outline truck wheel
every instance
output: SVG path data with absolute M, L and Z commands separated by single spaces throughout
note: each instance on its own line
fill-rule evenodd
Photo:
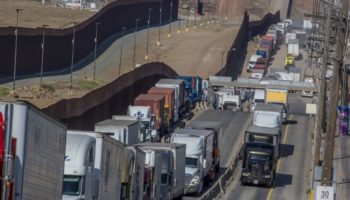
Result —
M 219 173 L 220 169 L 220 161 L 215 167 L 215 172 L 218 173 Z
M 241 180 L 241 186 L 245 186 L 246 185 L 244 181 Z

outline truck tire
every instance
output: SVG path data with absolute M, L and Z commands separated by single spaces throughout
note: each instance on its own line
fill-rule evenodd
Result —
M 218 173 L 219 173 L 220 169 L 220 161 L 215 167 L 215 172 Z
M 241 180 L 240 183 L 241 181 L 241 186 L 245 186 L 247 184 L 245 182 Z

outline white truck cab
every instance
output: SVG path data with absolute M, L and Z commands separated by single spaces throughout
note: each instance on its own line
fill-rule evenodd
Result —
M 252 55 L 249 60 L 249 65 L 248 63 L 247 71 L 249 72 L 253 69 L 254 69 L 255 64 L 256 65 L 259 58 L 263 58 L 262 57 L 261 55 Z
M 127 115 L 136 117 L 140 120 L 141 124 L 141 132 L 143 135 L 143 140 L 140 141 L 146 141 L 157 140 L 158 136 L 157 130 L 155 128 L 155 116 L 151 114 L 151 110 L 150 106 L 129 106 L 128 108 Z
M 95 138 L 85 135 L 67 134 L 66 150 L 65 163 L 63 185 L 63 193 L 62 200 L 79 199 L 93 199 L 93 192 L 92 184 L 86 184 L 89 183 L 93 183 L 93 173 L 95 154 L 95 147 L 96 143 Z
M 185 176 L 185 194 L 192 193 L 199 195 L 203 189 L 205 182 L 209 180 L 213 180 L 215 176 L 215 166 L 213 163 L 213 149 L 214 131 L 212 130 L 181 129 L 180 129 L 171 135 L 171 143 L 185 144 L 186 146 Z

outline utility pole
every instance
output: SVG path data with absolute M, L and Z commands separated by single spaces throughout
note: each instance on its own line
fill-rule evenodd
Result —
M 133 63 L 132 70 L 135 69 L 136 61 L 136 48 L 137 36 L 137 32 L 138 22 L 140 19 L 141 18 L 137 18 L 135 21 L 135 25 L 134 38 L 134 46 L 133 59 Z
M 70 86 L 69 89 L 70 87 L 69 91 L 70 89 L 70 94 L 72 94 L 72 89 L 73 75 L 74 59 L 75 43 L 76 26 L 77 23 L 76 22 L 72 22 L 73 24 L 73 31 L 72 46 L 72 50 L 71 63 L 70 78 Z
M 16 17 L 17 15 L 15 34 L 15 43 L 14 60 L 14 64 L 13 81 L 13 91 L 15 96 L 16 90 L 15 92 L 16 86 L 16 79 L 17 63 L 17 52 L 18 38 L 18 34 L 19 18 L 19 12 L 23 10 L 24 9 L 16 9 Z
M 48 25 L 44 25 L 42 26 L 43 30 L 42 41 L 41 47 L 42 51 L 41 58 L 41 63 L 40 78 L 40 86 L 42 86 L 43 75 L 44 61 L 45 45 L 45 28 L 49 26 Z
M 96 79 L 96 64 L 97 52 L 98 36 L 98 26 L 102 23 L 97 22 L 96 24 L 95 22 L 95 31 L 94 46 L 94 62 L 93 77 L 94 82 Z
M 123 45 L 124 37 L 124 33 L 126 29 L 126 27 L 122 27 L 121 43 L 120 48 L 120 52 L 119 65 L 119 69 L 118 76 L 122 75 L 121 74 L 121 70 L 122 58 Z
M 147 24 L 148 24 L 147 33 L 146 49 L 146 54 L 144 59 L 147 61 L 149 58 L 149 33 L 151 16 L 152 8 L 149 8 L 149 12 Z
M 345 39 L 346 31 L 348 16 L 349 4 L 349 0 L 345 0 L 343 3 L 342 11 L 340 14 L 340 16 L 336 40 L 336 60 L 334 64 L 331 94 L 331 98 L 329 110 L 327 132 L 327 136 L 325 150 L 324 161 L 322 169 L 322 176 L 321 185 L 332 186 L 333 159 L 334 145 L 336 126 L 337 107 L 339 96 L 339 90 L 340 86 L 339 77 L 339 73 L 340 69 L 343 65 L 343 59 L 344 51 L 346 43 Z
M 325 109 L 326 84 L 326 74 L 328 62 L 329 54 L 329 46 L 330 28 L 326 28 L 324 31 L 325 35 L 324 47 L 323 52 L 323 65 L 322 65 L 319 90 L 319 99 L 317 121 L 316 131 L 315 138 L 314 161 L 314 166 L 319 166 L 320 164 L 320 156 L 321 140 L 321 136 L 323 133 L 323 129 Z M 319 4 L 315 6 L 314 17 L 313 23 L 316 24 L 317 15 L 319 14 L 320 5 Z M 328 14 L 325 23 L 326 27 L 330 27 L 331 19 L 331 14 Z M 328 5 L 324 6 L 327 11 L 327 12 L 332 13 L 333 5 L 333 1 L 331 6 Z M 313 26 L 312 35 L 313 33 L 312 37 L 314 37 L 316 26 Z M 311 62 L 310 64 L 312 65 L 313 56 L 313 52 L 314 50 L 312 48 L 311 57 Z

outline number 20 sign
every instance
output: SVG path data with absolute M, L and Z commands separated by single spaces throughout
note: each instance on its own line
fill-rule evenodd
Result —
M 333 187 L 319 186 L 317 186 L 316 191 L 316 200 L 334 200 L 334 191 Z

